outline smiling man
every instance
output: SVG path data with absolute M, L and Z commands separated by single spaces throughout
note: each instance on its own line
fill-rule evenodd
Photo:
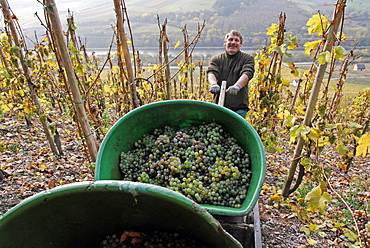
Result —
M 248 110 L 249 101 L 248 100 L 248 83 L 251 78 L 253 78 L 254 72 L 254 57 L 241 51 L 240 51 L 243 41 L 242 35 L 237 30 L 233 30 L 226 34 L 224 41 L 225 51 L 224 53 L 214 56 L 210 59 L 208 68 L 207 70 L 208 80 L 210 84 L 210 92 L 214 94 L 217 103 L 221 84 L 223 80 L 227 80 L 226 92 L 224 106 L 234 111 L 245 118 Z

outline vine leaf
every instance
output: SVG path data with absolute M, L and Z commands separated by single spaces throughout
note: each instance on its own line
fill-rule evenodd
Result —
M 342 46 L 338 46 L 334 48 L 335 58 L 335 59 L 344 60 L 345 56 L 344 55 L 346 52 L 345 48 L 342 47 Z
M 321 64 L 325 64 L 329 62 L 330 62 L 331 58 L 331 53 L 328 51 L 327 51 L 320 53 L 318 56 L 318 62 Z
M 318 14 L 316 14 L 311 17 L 306 24 L 308 27 L 309 25 L 308 32 L 309 34 L 316 33 L 320 36 L 323 35 L 324 31 L 326 30 L 330 23 L 329 18 L 328 20 L 325 16 Z
M 299 229 L 302 230 L 306 235 L 310 235 L 311 233 L 311 231 L 309 227 L 304 226 Z
M 274 35 L 274 33 L 278 31 L 279 25 L 275 23 L 272 23 L 271 28 L 270 26 L 267 30 L 266 35 L 270 36 Z
M 362 135 L 358 142 L 359 144 L 356 149 L 356 156 L 358 156 L 358 157 L 362 155 L 362 156 L 364 159 L 369 152 L 370 154 L 370 133 L 365 133 L 367 134 Z
M 270 200 L 277 202 L 283 202 L 283 198 L 278 194 L 276 193 L 270 197 Z
M 304 45 L 305 48 L 304 53 L 306 55 L 313 55 L 314 50 L 315 50 L 322 41 L 321 39 L 319 40 L 318 40 L 311 42 L 306 42 Z
M 353 232 L 349 229 L 347 228 L 343 228 L 344 232 L 344 236 L 348 238 L 348 240 L 351 240 L 349 241 L 354 242 L 358 240 L 358 236 Z
M 286 54 L 286 48 L 284 43 L 283 45 L 277 46 L 276 46 L 271 50 L 277 52 L 280 56 L 284 56 L 285 52 Z
M 348 149 L 346 145 L 342 142 L 339 142 L 341 143 L 337 145 L 336 148 L 338 152 L 340 155 L 344 155 L 348 153 Z
M 181 42 L 180 41 L 176 41 L 178 42 L 174 45 L 174 49 L 178 48 L 180 46 Z
M 13 110 L 13 108 L 12 104 L 2 104 L 0 107 L 0 109 L 4 111 L 5 112 L 10 111 L 12 108 Z
M 77 25 L 76 24 L 72 24 L 70 27 L 73 31 L 77 30 Z
M 310 134 L 309 132 L 308 137 L 312 140 L 317 140 L 321 137 L 320 132 L 321 131 L 317 128 L 311 128 L 310 130 Z
M 297 68 L 294 63 L 292 63 L 288 62 L 287 64 L 289 67 L 291 71 L 291 75 L 292 74 L 297 77 L 298 75 L 299 77 L 299 70 L 298 72 Z
M 299 46 L 298 42 L 298 38 L 296 37 L 291 36 L 293 35 L 288 35 L 287 33 L 286 38 L 288 42 L 288 49 L 289 49 L 293 50 Z
M 318 242 L 315 240 L 311 238 L 308 238 L 307 241 L 308 244 L 312 246 L 316 246 Z
M 307 202 L 308 207 L 307 211 L 314 211 L 319 210 L 320 214 L 325 214 L 326 202 L 331 202 L 332 199 L 331 198 L 330 194 L 326 192 L 322 192 L 321 188 L 322 187 L 318 186 L 314 188 L 306 195 L 305 199 Z

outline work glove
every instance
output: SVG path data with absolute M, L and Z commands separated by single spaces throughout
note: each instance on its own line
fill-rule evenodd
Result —
M 237 95 L 238 91 L 239 93 L 240 87 L 237 85 L 232 85 L 234 86 L 230 86 L 226 91 L 228 93 L 232 95 Z
M 209 90 L 211 93 L 215 94 L 219 92 L 220 90 L 220 86 L 218 84 L 215 84 L 211 85 L 211 86 Z

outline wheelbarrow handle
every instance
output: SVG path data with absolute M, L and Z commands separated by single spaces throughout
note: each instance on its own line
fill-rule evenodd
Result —
M 227 82 L 224 80 L 221 85 L 219 98 L 218 105 L 220 106 L 224 106 L 225 95 L 226 91 L 226 86 Z

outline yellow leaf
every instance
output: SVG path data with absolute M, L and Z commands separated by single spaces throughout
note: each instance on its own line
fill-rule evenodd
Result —
M 308 137 L 312 140 L 318 140 L 320 137 L 320 130 L 316 128 L 311 128 L 310 133 L 309 132 Z
M 0 35 L 0 41 L 6 41 L 8 38 L 7 34 L 4 32 L 1 34 Z
M 314 224 L 315 223 L 310 223 L 309 227 L 311 231 L 317 232 L 318 230 L 318 225 Z
M 315 32 L 320 36 L 322 35 L 327 28 L 330 23 L 329 18 L 328 20 L 325 16 L 318 14 L 314 15 L 313 15 L 306 24 L 308 27 L 309 25 L 308 32 L 310 34 L 311 34 Z
M 159 70 L 160 68 L 161 67 L 157 64 L 155 64 L 154 66 L 153 64 L 152 70 L 155 71 Z
M 314 50 L 316 49 L 321 42 L 321 40 L 315 40 L 317 41 L 309 42 L 305 43 L 304 46 L 305 47 L 304 54 L 307 55 L 313 55 Z
M 56 68 L 58 65 L 56 61 L 52 60 L 50 60 L 49 62 L 48 60 L 48 65 L 53 68 Z
M 308 238 L 307 241 L 308 244 L 313 246 L 317 245 L 317 241 L 313 240 L 315 239 Z
M 36 107 L 31 106 L 31 104 L 29 103 L 25 103 L 24 106 L 24 110 L 26 114 L 32 114 L 34 112 L 35 108 Z
M 304 227 L 299 228 L 307 235 L 310 235 L 311 231 L 308 227 L 302 226 Z
M 298 70 L 297 69 L 297 68 L 294 63 L 289 63 L 289 62 L 287 63 L 291 71 L 291 75 L 292 74 L 297 77 L 299 74 Z
M 144 95 L 144 90 L 143 89 L 139 89 L 138 87 L 137 91 L 138 95 Z
M 290 81 L 285 79 L 282 79 L 282 83 L 283 85 L 288 87 L 289 85 L 290 87 Z
M 268 190 L 270 188 L 268 186 L 264 185 L 262 186 L 262 190 Z
M 150 91 L 151 87 L 152 86 L 148 83 L 144 81 L 143 84 L 142 84 L 145 91 Z
M 266 35 L 271 36 L 276 32 L 277 32 L 277 31 L 279 27 L 279 25 L 275 23 L 272 23 L 271 27 L 268 28 L 266 34 Z
M 304 198 L 298 198 L 297 201 L 299 204 L 303 204 L 304 202 Z
M 114 66 L 113 65 L 112 70 L 114 74 L 118 74 L 119 70 L 119 67 L 118 66 Z
M 277 202 L 282 202 L 283 200 L 283 198 L 278 194 L 276 193 L 270 197 L 270 200 Z
M 111 96 L 114 92 L 115 94 L 115 90 L 108 85 L 106 83 L 103 88 L 104 92 L 110 94 Z
M 366 133 L 362 135 L 359 140 L 358 143 L 359 144 L 356 149 L 356 156 L 358 157 L 362 155 L 363 158 L 365 158 L 368 153 L 369 155 L 370 151 L 370 133 Z
M 2 103 L 1 108 L 4 112 L 10 111 L 13 107 L 12 104 L 3 104 Z
M 330 140 L 328 136 L 323 136 L 319 138 L 318 141 L 318 146 L 321 147 L 328 145 L 330 145 Z
M 131 40 L 127 39 L 126 38 L 127 45 L 130 46 L 131 46 Z
M 174 49 L 175 49 L 180 46 L 181 42 L 179 41 L 174 45 Z
M 283 120 L 290 114 L 289 111 L 286 110 L 278 112 L 277 116 L 278 116 L 279 119 Z

